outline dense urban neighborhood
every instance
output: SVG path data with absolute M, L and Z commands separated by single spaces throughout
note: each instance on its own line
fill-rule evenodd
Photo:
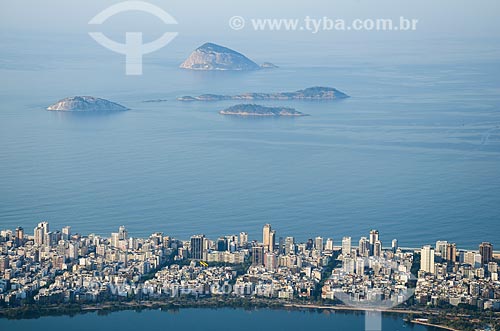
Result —
M 37 312 L 41 314 L 42 307 L 58 307 L 64 311 L 64 307 L 96 309 L 113 306 L 112 302 L 132 306 L 167 304 L 172 306 L 262 306 L 339 308 L 356 310 L 371 309 L 407 313 L 417 323 L 433 322 L 466 330 L 499 328 L 500 284 L 498 277 L 498 264 L 491 243 L 482 242 L 476 250 L 462 250 L 454 243 L 439 240 L 435 246 L 426 245 L 420 248 L 402 248 L 394 238 L 389 246 L 383 246 L 378 230 L 371 230 L 367 236 L 354 243 L 351 237 L 343 237 L 336 246 L 332 238 L 317 237 L 301 244 L 292 237 L 277 237 L 270 224 L 263 225 L 262 241 L 249 240 L 247 232 L 224 236 L 212 240 L 202 235 L 194 235 L 187 241 L 176 239 L 159 232 L 151 234 L 148 238 L 134 238 L 123 225 L 109 237 L 72 233 L 68 226 L 52 231 L 48 222 L 41 222 L 30 235 L 20 228 L 0 231 L 0 316 L 21 318 Z

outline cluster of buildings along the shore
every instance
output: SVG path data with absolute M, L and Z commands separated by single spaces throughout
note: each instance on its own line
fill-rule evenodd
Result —
M 480 309 L 500 310 L 500 283 L 498 279 L 498 265 L 493 258 L 493 245 L 486 242 L 480 243 L 478 251 L 471 251 L 457 250 L 456 244 L 438 240 L 435 247 L 425 246 L 421 249 L 421 264 L 415 295 L 417 302 L 425 304 L 439 305 L 446 304 L 457 306 L 461 304 L 478 307 Z
M 333 300 L 355 305 L 388 306 L 412 303 L 428 305 L 452 305 L 469 304 L 484 309 L 500 310 L 500 283 L 498 279 L 498 266 L 493 257 L 493 246 L 483 242 L 478 251 L 458 250 L 455 244 L 438 241 L 436 247 L 426 246 L 419 250 L 401 249 L 394 238 L 390 248 L 383 247 L 377 230 L 372 230 L 368 237 L 363 237 L 354 246 L 351 237 L 343 237 L 340 245 L 335 247 L 332 238 L 317 237 L 298 244 L 293 237 L 276 238 L 276 233 L 269 224 L 264 225 L 262 241 L 250 241 L 246 232 L 210 240 L 203 235 L 194 235 L 186 242 L 156 232 L 148 238 L 131 238 L 123 226 L 109 238 L 92 234 L 85 236 L 71 233 L 70 226 L 51 232 L 47 222 L 41 222 L 34 230 L 33 235 L 27 235 L 22 228 L 0 231 L 0 304 L 14 306 L 30 303 L 93 302 L 132 298 L 151 299 L 171 298 L 181 296 L 200 297 L 213 296 L 222 294 L 241 297 L 263 297 L 290 300 L 299 298 Z M 419 269 L 417 278 L 411 273 Z

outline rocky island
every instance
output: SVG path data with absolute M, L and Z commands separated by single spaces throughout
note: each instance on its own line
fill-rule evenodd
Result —
M 308 116 L 308 115 L 295 110 L 295 109 L 287 107 L 268 107 L 260 105 L 254 104 L 238 104 L 225 109 L 219 112 L 220 114 L 225 115 L 250 116 Z
M 311 87 L 293 92 L 262 93 L 248 93 L 236 95 L 228 95 L 206 94 L 195 96 L 183 96 L 176 99 L 180 101 L 210 101 L 233 100 L 330 100 L 348 98 L 348 95 L 332 87 Z
M 260 66 L 242 54 L 229 48 L 212 43 L 206 43 L 194 50 L 191 54 L 180 66 L 179 68 L 195 70 L 232 70 L 236 71 L 257 70 L 262 67 Z M 269 67 L 270 63 L 266 63 L 266 67 Z
M 51 111 L 80 111 L 84 112 L 86 111 L 90 112 L 105 111 L 121 111 L 128 110 L 128 108 L 114 102 L 104 99 L 94 97 L 90 96 L 75 96 L 65 98 L 46 108 Z
M 265 62 L 261 64 L 260 67 L 264 69 L 270 69 L 279 68 L 278 66 L 272 63 L 268 62 Z

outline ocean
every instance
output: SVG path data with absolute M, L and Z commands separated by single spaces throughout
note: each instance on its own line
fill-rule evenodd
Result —
M 281 68 L 251 72 L 190 72 L 177 67 L 197 45 L 187 39 L 145 57 L 143 76 L 124 76 L 124 57 L 97 46 L 89 37 L 40 39 L 33 35 L 15 36 L 4 33 L 1 40 L 0 143 L 0 229 L 23 226 L 29 234 L 41 220 L 49 221 L 52 230 L 69 224 L 76 233 L 109 235 L 125 224 L 131 236 L 145 236 L 158 231 L 183 240 L 201 232 L 210 238 L 247 231 L 251 239 L 260 239 L 262 226 L 270 222 L 278 237 L 293 236 L 300 242 L 318 236 L 333 238 L 337 246 L 343 236 L 352 236 L 354 242 L 376 227 L 385 247 L 396 237 L 402 247 L 419 247 L 442 239 L 457 243 L 459 248 L 476 248 L 484 240 L 500 248 L 500 62 L 498 42 L 477 41 L 469 43 L 446 40 L 428 41 L 425 45 L 408 42 L 391 46 L 346 44 L 313 46 L 309 44 L 266 43 L 264 48 L 238 41 L 229 45 L 259 62 L 271 61 Z M 178 102 L 175 97 L 206 93 L 235 94 L 247 92 L 292 91 L 312 86 L 333 86 L 352 97 L 332 102 L 268 101 L 260 104 L 289 106 L 312 116 L 296 118 L 244 118 L 221 116 L 218 111 L 236 102 Z M 76 95 L 89 95 L 105 98 L 127 106 L 130 111 L 101 114 L 50 112 L 43 109 L 61 98 Z M 163 102 L 143 102 L 152 99 L 167 99 Z

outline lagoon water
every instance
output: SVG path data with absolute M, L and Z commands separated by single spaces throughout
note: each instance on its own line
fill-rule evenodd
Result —
M 238 330 L 242 331 L 259 330 L 272 330 L 276 331 L 313 329 L 318 330 L 324 330 L 353 331 L 364 330 L 364 318 L 362 313 L 291 311 L 269 310 L 259 310 L 247 311 L 239 309 L 182 309 L 178 311 L 156 311 L 148 310 L 139 312 L 129 311 L 116 312 L 103 316 L 93 313 L 74 316 L 43 317 L 38 319 L 16 320 L 0 319 L 0 329 L 5 330 L 19 329 L 24 331 L 53 329 L 58 326 L 71 329 L 75 331 L 94 330 L 118 330 L 127 331 L 138 330 L 146 328 L 172 330 L 178 329 L 189 330 Z M 383 331 L 401 331 L 405 330 L 420 331 L 433 331 L 438 329 L 431 327 L 427 327 L 404 323 L 400 316 L 383 315 L 382 320 Z
M 475 248 L 482 241 L 490 241 L 500 248 L 500 62 L 498 43 L 456 43 L 450 40 L 429 42 L 425 45 L 407 42 L 388 49 L 379 45 L 324 45 L 272 43 L 252 47 L 242 41 L 227 45 L 242 51 L 259 62 L 272 61 L 281 68 L 247 73 L 185 71 L 176 67 L 197 44 L 187 40 L 145 57 L 144 76 L 124 76 L 123 56 L 102 49 L 84 34 L 80 39 L 56 38 L 42 41 L 34 37 L 3 35 L 0 68 L 0 228 L 25 227 L 29 233 L 39 221 L 49 220 L 52 230 L 69 224 L 75 232 L 108 235 L 124 224 L 132 236 L 145 236 L 157 231 L 183 239 L 200 232 L 210 237 L 247 231 L 252 239 L 260 239 L 262 224 L 271 223 L 279 236 L 295 236 L 299 241 L 316 236 L 332 237 L 337 245 L 343 236 L 352 236 L 354 241 L 372 228 L 378 228 L 385 246 L 398 237 L 401 246 L 415 247 L 438 240 L 456 241 L 460 248 Z M 235 102 L 181 103 L 175 97 L 205 93 L 229 93 L 291 91 L 315 85 L 332 86 L 350 95 L 350 99 L 333 102 L 262 102 L 293 107 L 312 116 L 299 118 L 237 118 L 220 116 L 217 111 Z M 84 114 L 44 111 L 45 107 L 66 96 L 91 95 L 121 103 L 132 110 L 111 114 Z M 143 101 L 152 99 L 168 99 L 157 103 Z

